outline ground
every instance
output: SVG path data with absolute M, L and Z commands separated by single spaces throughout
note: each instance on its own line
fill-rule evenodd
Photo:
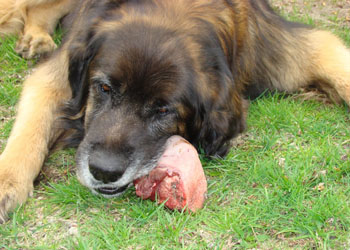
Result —
M 208 198 L 203 209 L 195 214 L 172 212 L 150 201 L 141 201 L 131 188 L 122 198 L 108 199 L 93 195 L 76 180 L 75 173 L 74 150 L 59 151 L 50 157 L 38 179 L 34 196 L 29 202 L 15 210 L 10 221 L 0 227 L 0 249 L 212 249 L 350 249 L 350 211 L 349 207 L 350 181 L 349 156 L 350 150 L 349 111 L 347 107 L 302 98 L 302 95 L 290 96 L 273 95 L 255 101 L 251 104 L 247 132 L 237 139 L 236 145 L 225 159 L 208 160 L 201 157 L 208 181 Z M 273 7 L 288 19 L 301 21 L 334 32 L 350 45 L 350 0 L 272 0 Z M 3 149 L 14 121 L 15 109 L 23 79 L 30 71 L 36 62 L 23 60 L 13 52 L 15 38 L 0 39 L 0 94 L 0 153 Z

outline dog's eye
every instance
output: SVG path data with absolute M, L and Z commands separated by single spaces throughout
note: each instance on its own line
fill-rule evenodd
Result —
M 99 86 L 99 90 L 103 93 L 107 94 L 111 92 L 111 87 L 109 85 L 105 84 L 100 84 Z
M 168 107 L 160 107 L 159 109 L 158 107 L 157 113 L 162 116 L 164 116 L 170 113 L 170 111 Z

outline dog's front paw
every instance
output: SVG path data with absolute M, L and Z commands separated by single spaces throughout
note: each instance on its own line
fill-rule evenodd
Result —
M 23 180 L 25 179 L 20 177 L 18 172 L 18 177 L 11 172 L 4 169 L 0 161 L 0 224 L 5 222 L 8 218 L 8 213 L 15 208 L 18 204 L 23 204 L 32 193 L 33 191 L 33 184 Z
M 55 49 L 57 48 L 57 46 L 54 42 L 50 35 L 48 33 L 42 32 L 37 33 L 27 32 L 18 40 L 15 51 L 22 56 L 24 58 L 29 59 L 34 57 L 37 55 L 43 54 L 51 52 Z

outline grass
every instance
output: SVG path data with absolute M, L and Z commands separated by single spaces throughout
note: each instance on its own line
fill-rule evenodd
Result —
M 273 249 L 345 249 L 350 247 L 350 200 L 350 181 L 349 154 L 350 148 L 349 113 L 347 108 L 324 104 L 314 101 L 303 101 L 295 97 L 276 94 L 255 100 L 251 105 L 248 120 L 248 130 L 237 141 L 238 146 L 233 148 L 225 159 L 210 160 L 202 159 L 208 182 L 208 198 L 203 209 L 194 215 L 170 210 L 149 201 L 141 201 L 132 188 L 119 199 L 106 199 L 93 195 L 77 181 L 74 172 L 74 149 L 56 153 L 49 158 L 39 178 L 34 197 L 11 214 L 11 220 L 0 227 L 0 249 L 183 249 L 233 249 L 238 248 Z M 11 128 L 23 77 L 28 73 L 34 62 L 21 59 L 13 51 L 15 39 L 1 40 L 0 58 L 5 58 L 0 64 L 0 151 L 2 151 Z M 311 5 L 290 5 L 286 3 L 280 11 L 291 20 L 299 20 L 331 29 L 350 43 L 350 32 L 346 25 L 333 25 L 345 21 L 331 13 L 329 18 L 319 19 L 306 15 L 315 1 L 302 1 Z M 323 1 L 330 4 L 335 2 Z

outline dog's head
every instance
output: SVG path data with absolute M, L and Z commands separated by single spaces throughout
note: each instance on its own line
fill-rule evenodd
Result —
M 76 113 L 84 113 L 84 135 L 77 152 L 78 179 L 95 192 L 109 197 L 118 195 L 124 191 L 132 181 L 148 173 L 156 164 L 164 150 L 166 140 L 173 135 L 181 135 L 197 147 L 201 147 L 207 155 L 223 155 L 227 152 L 230 139 L 243 129 L 244 123 L 241 98 L 235 84 L 224 53 L 214 32 L 201 35 L 198 30 L 192 32 L 183 30 L 179 27 L 167 27 L 164 23 L 157 25 L 155 21 L 150 22 L 137 20 L 127 22 L 109 21 L 94 26 L 94 30 L 88 32 L 84 42 L 73 43 L 70 47 L 69 78 L 73 95 L 69 109 Z

